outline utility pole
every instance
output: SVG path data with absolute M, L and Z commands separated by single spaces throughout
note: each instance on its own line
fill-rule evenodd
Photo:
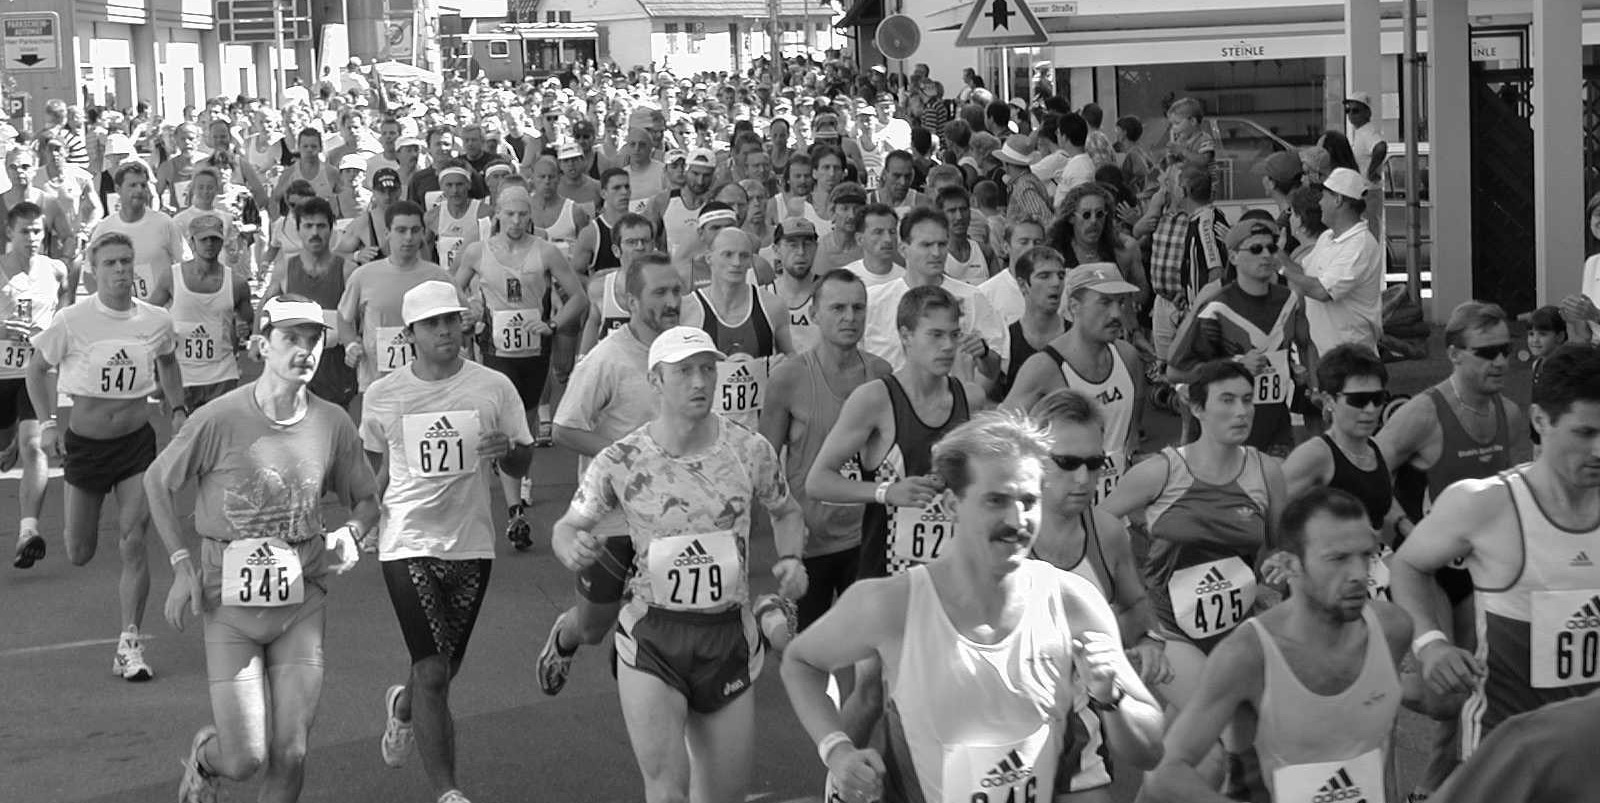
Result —
M 783 76 L 781 44 L 782 31 L 780 18 L 781 6 L 781 0 L 768 0 L 770 41 L 770 57 L 774 92 L 781 88 Z
M 274 70 L 273 85 L 275 106 L 280 109 L 283 107 L 283 98 L 285 93 L 284 80 L 283 55 L 285 43 L 283 30 L 284 26 L 283 3 L 287 0 L 273 0 L 273 18 L 275 33 L 274 56 L 272 60 Z

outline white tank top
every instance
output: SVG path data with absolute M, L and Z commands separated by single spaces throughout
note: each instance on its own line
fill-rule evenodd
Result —
M 197 387 L 240 378 L 234 353 L 234 279 L 232 270 L 222 267 L 223 279 L 219 290 L 209 293 L 196 292 L 188 289 L 181 265 L 174 265 L 171 270 L 173 285 L 170 310 L 176 335 L 175 345 L 184 387 Z
M 57 260 L 37 254 L 32 259 L 28 270 L 20 272 L 0 285 L 0 320 L 12 318 L 24 320 L 41 329 L 48 327 L 55 316 L 59 297 L 57 266 L 62 265 Z M 27 365 L 34 351 L 33 345 L 27 340 L 0 340 L 0 379 L 25 379 Z
M 665 188 L 664 166 L 653 161 L 644 171 L 637 170 L 631 163 L 626 167 L 630 180 L 631 200 L 629 208 L 631 212 L 642 213 L 648 204 L 649 200 Z
M 601 301 L 601 320 L 599 337 L 603 338 L 607 335 L 626 324 L 631 318 L 631 313 L 619 303 L 617 285 L 623 273 L 621 269 L 614 269 L 603 279 L 603 291 Z
M 689 209 L 678 194 L 670 198 L 663 212 L 662 221 L 668 247 L 667 254 L 677 254 L 681 245 L 695 238 L 698 234 L 698 211 Z
M 504 261 L 496 249 L 490 247 L 493 241 L 484 241 L 479 265 L 477 286 L 484 301 L 488 334 L 492 338 L 495 356 L 508 358 L 535 357 L 542 352 L 542 339 L 527 332 L 525 327 L 532 321 L 542 320 L 541 302 L 545 295 L 547 276 L 537 248 L 524 253 L 524 258 L 515 264 Z
M 558 215 L 556 222 L 546 229 L 547 239 L 553 244 L 570 260 L 572 243 L 576 240 L 577 233 L 574 217 L 574 210 L 575 202 L 570 199 L 566 199 Z
M 448 203 L 442 203 L 438 206 L 437 249 L 440 265 L 453 273 L 467 245 L 478 241 L 480 230 L 478 219 L 482 200 L 474 199 L 469 202 L 462 216 L 454 216 L 450 213 Z
M 1128 440 L 1137 417 L 1134 394 L 1134 381 L 1118 349 L 1112 344 L 1113 366 L 1104 381 L 1092 382 L 1077 373 L 1066 358 L 1061 361 L 1061 374 L 1068 387 L 1086 394 L 1097 402 L 1105 419 L 1105 425 L 1102 448 L 1114 461 L 1103 473 L 1094 501 L 1096 505 L 1106 498 L 1129 467 Z
M 1401 701 L 1401 686 L 1382 626 L 1371 605 L 1362 610 L 1367 629 L 1367 645 L 1361 672 L 1345 690 L 1327 697 L 1310 691 L 1299 681 L 1273 638 L 1256 619 L 1245 620 L 1261 642 L 1265 680 L 1259 707 L 1255 744 L 1260 757 L 1262 774 L 1275 801 L 1336 801 L 1340 803 L 1387 799 L 1385 777 L 1390 737 Z
M 925 565 L 908 569 L 909 587 L 903 641 L 893 677 L 888 678 L 889 716 L 899 721 L 889 747 L 892 784 L 918 785 L 924 801 L 982 800 L 1051 801 L 1064 728 L 1064 717 L 1073 693 L 1061 684 L 1072 684 L 1071 629 L 1061 600 L 1059 571 L 1043 561 L 1028 561 L 1022 568 L 1027 606 L 1015 629 L 996 644 L 979 644 L 960 634 L 951 623 Z
M 790 336 L 794 351 L 797 355 L 813 348 L 820 342 L 820 333 L 810 317 L 811 313 L 812 296 L 808 294 L 797 306 L 788 306 Z
M 945 274 L 951 278 L 976 286 L 981 285 L 989 279 L 988 265 L 983 253 L 976 243 L 969 241 L 970 246 L 969 257 L 965 260 L 957 260 L 953 250 L 947 251 Z

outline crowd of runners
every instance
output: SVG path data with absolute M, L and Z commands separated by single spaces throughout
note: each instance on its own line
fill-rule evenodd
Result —
M 783 79 L 575 68 L 544 83 L 453 82 L 441 93 L 349 75 L 280 110 L 251 99 L 216 100 L 176 121 L 51 104 L 45 128 L 8 146 L 0 277 L 0 423 L 10 434 L 0 467 L 22 469 L 14 567 L 94 558 L 103 520 L 112 520 L 121 563 L 114 673 L 129 682 L 156 676 L 143 642 L 156 539 L 172 568 L 162 613 L 173 628 L 202 630 L 214 721 L 195 732 L 178 796 L 182 803 L 215 801 L 220 782 L 262 776 L 261 801 L 298 800 L 324 668 L 324 619 L 341 575 L 370 553 L 378 562 L 411 663 L 370 689 L 385 765 L 419 761 L 432 801 L 465 803 L 449 700 L 500 550 L 547 549 L 576 576 L 574 600 L 546 635 L 537 668 L 544 694 L 561 693 L 580 648 L 606 645 L 648 802 L 743 803 L 760 741 L 751 688 L 762 671 L 776 671 L 816 750 L 827 802 L 1110 803 L 1114 778 L 1141 772 L 1144 801 L 1577 801 L 1593 796 L 1600 678 L 1600 353 L 1600 308 L 1581 295 L 1517 321 L 1491 302 L 1442 310 L 1451 376 L 1408 401 L 1393 397 L 1380 355 L 1384 250 L 1370 225 L 1385 153 L 1364 94 L 1346 100 L 1351 131 L 1262 163 L 1264 208 L 1228 213 L 1214 203 L 1215 149 L 1194 99 L 1145 111 L 1166 133 L 1040 92 L 998 99 L 974 76 L 953 96 L 919 64 L 907 80 L 799 59 Z M 1391 740 L 1402 705 L 1437 722 L 1426 775 L 1401 790 Z M 530 527 L 531 476 L 577 488 L 544 546 Z M 1522 335 L 1537 364 L 1527 410 L 1505 397 L 1508 365 Z M 63 469 L 63 537 L 40 530 L 50 460 Z M 579 476 L 555 478 L 540 455 L 577 452 Z M 771 537 L 777 561 L 753 566 L 751 539 Z M 1171 439 L 1146 431 L 1159 415 L 1182 419 Z M 769 569 L 777 593 L 755 593 Z

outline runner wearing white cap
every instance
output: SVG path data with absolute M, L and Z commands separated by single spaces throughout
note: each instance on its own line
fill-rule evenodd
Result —
M 681 189 L 665 191 L 651 198 L 644 214 L 656 222 L 668 254 L 676 255 L 685 243 L 693 239 L 699 223 L 697 214 L 711 196 L 717 164 L 716 155 L 708 149 L 698 148 L 688 154 L 686 165 L 686 182 Z
M 800 559 L 805 535 L 800 510 L 789 494 L 781 464 L 768 441 L 712 412 L 719 361 L 725 358 L 706 333 L 694 327 L 676 327 L 660 334 L 649 349 L 650 381 L 661 397 L 658 418 L 602 450 L 588 468 L 567 513 L 552 529 L 555 553 L 570 570 L 579 571 L 596 562 L 605 550 L 603 539 L 591 532 L 609 512 L 620 509 L 628 522 L 637 555 L 631 602 L 623 609 L 616 634 L 619 694 L 649 803 L 696 799 L 710 802 L 743 801 L 749 784 L 754 747 L 755 713 L 752 687 L 764 664 L 766 650 L 749 606 L 749 543 L 752 509 L 758 500 L 770 513 L 779 558 L 772 569 L 786 598 L 803 595 L 807 577 Z
M 407 683 L 390 687 L 385 697 L 386 727 L 382 742 L 383 759 L 392 767 L 399 767 L 418 744 L 428 781 L 439 803 L 467 803 L 458 786 L 449 695 L 451 681 L 460 668 L 487 587 L 495 546 L 489 494 L 494 462 L 506 473 L 519 477 L 529 469 L 533 439 L 516 388 L 504 375 L 463 359 L 463 305 L 455 287 L 446 281 L 425 281 L 404 292 L 400 316 L 406 339 L 416 345 L 416 359 L 372 384 L 365 398 L 361 435 L 366 452 L 387 479 L 383 496 L 384 521 L 378 538 L 383 574 L 411 659 Z
M 325 326 L 322 308 L 302 296 L 280 296 L 264 304 L 258 336 L 265 369 L 259 379 L 216 400 L 179 432 L 151 466 L 143 481 L 156 527 L 169 554 L 175 577 L 164 608 L 168 622 L 182 631 L 186 614 L 201 618 L 214 723 L 201 728 L 192 741 L 179 793 L 180 803 L 213 802 L 221 777 L 244 782 L 264 767 L 263 798 L 291 802 L 300 798 L 310 729 L 322 690 L 325 599 L 328 572 L 344 573 L 359 560 L 359 536 L 375 526 L 378 516 L 377 484 L 362 451 L 356 428 L 343 410 L 306 392 L 321 355 Z M 197 487 L 194 527 L 201 538 L 192 546 L 182 522 L 179 491 L 193 479 Z M 345 524 L 329 530 L 323 520 L 321 498 L 325 491 L 335 491 L 351 512 Z
M 349 221 L 360 213 L 367 205 L 372 195 L 367 187 L 366 173 L 368 160 L 365 155 L 357 153 L 345 155 L 338 164 L 339 181 L 336 185 L 334 194 L 331 199 L 340 223 L 338 227 L 341 231 L 349 225 Z
M 557 150 L 557 159 L 560 176 L 557 187 L 558 195 L 592 210 L 600 204 L 600 186 L 598 181 L 586 172 L 587 162 L 582 149 L 575 141 L 561 144 Z

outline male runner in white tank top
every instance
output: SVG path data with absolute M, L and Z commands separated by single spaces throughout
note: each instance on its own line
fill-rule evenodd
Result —
M 1462 480 L 1446 489 L 1395 555 L 1391 577 L 1394 599 L 1410 613 L 1419 634 L 1413 645 L 1428 685 L 1437 693 L 1470 694 L 1460 713 L 1462 758 L 1466 760 L 1490 731 L 1511 716 L 1600 690 L 1600 453 L 1600 346 L 1566 345 L 1545 360 L 1532 396 L 1531 418 L 1543 444 L 1537 460 L 1488 478 Z M 1443 631 L 1434 574 L 1454 562 L 1463 563 L 1471 578 L 1476 608 L 1476 650 L 1457 648 Z
M 1139 444 L 1138 416 L 1143 407 L 1144 379 L 1136 347 L 1121 338 L 1124 328 L 1122 320 L 1123 299 L 1138 288 L 1123 280 L 1114 263 L 1091 263 L 1074 268 L 1067 276 L 1065 305 L 1073 326 L 1025 363 L 1003 405 L 1011 409 L 1026 409 L 1048 393 L 1067 386 L 1090 395 L 1100 405 L 1106 420 L 1104 450 L 1115 462 L 1103 473 L 1095 502 L 1105 499 L 1128 469 Z
M 665 190 L 651 198 L 643 213 L 655 221 L 667 253 L 674 256 L 682 246 L 696 236 L 699 210 L 711 197 L 716 168 L 716 157 L 709 149 L 697 149 L 688 154 L 685 186 L 680 190 Z
M 220 261 L 227 233 L 225 221 L 219 216 L 208 214 L 193 218 L 188 231 L 194 258 L 175 266 L 157 278 L 148 303 L 168 308 L 173 318 L 177 359 L 183 374 L 185 394 L 180 406 L 192 411 L 238 386 L 240 377 L 236 353 L 238 345 L 249 336 L 253 313 L 248 282 Z
M 528 189 L 533 200 L 532 222 L 535 235 L 555 244 L 565 258 L 570 256 L 573 244 L 581 230 L 587 227 L 590 221 L 590 215 L 586 208 L 558 194 L 559 170 L 554 158 L 546 156 L 538 158 L 533 167 Z
M 471 175 L 465 166 L 453 163 L 439 168 L 439 180 L 444 199 L 442 203 L 428 210 L 425 215 L 425 223 L 436 254 L 435 262 L 448 271 L 454 271 L 459 265 L 463 250 L 467 245 L 477 242 L 479 235 L 479 219 L 489 216 L 488 205 L 470 197 Z
M 813 294 L 821 275 L 813 272 L 818 238 L 815 227 L 810 220 L 802 217 L 792 217 L 780 223 L 775 232 L 775 248 L 778 264 L 773 289 L 788 309 L 788 326 L 796 352 L 805 351 L 817 345 L 819 337 L 815 323 L 812 318 Z
M 1255 721 L 1255 744 L 1266 786 L 1278 803 L 1322 801 L 1399 801 L 1388 773 L 1391 735 L 1403 695 L 1398 670 L 1412 633 L 1409 620 L 1396 605 L 1367 598 L 1368 566 L 1380 546 L 1363 504 L 1348 492 L 1320 487 L 1287 506 L 1279 529 L 1291 591 L 1288 600 L 1257 616 L 1226 637 L 1209 656 L 1198 689 L 1167 732 L 1164 761 L 1145 781 L 1142 799 L 1155 803 L 1223 803 L 1229 800 L 1205 781 L 1197 768 L 1214 749 L 1225 728 L 1240 717 Z
M 934 449 L 933 466 L 955 520 L 955 539 L 939 558 L 896 577 L 859 581 L 816 623 L 796 637 L 786 652 L 781 674 L 798 717 L 814 741 L 840 796 L 845 800 L 1012 801 L 1057 799 L 1057 760 L 1065 736 L 1067 718 L 1081 693 L 1136 750 L 1129 761 L 1148 768 L 1158 757 L 1162 717 L 1152 697 L 1123 654 L 1116 616 L 1088 581 L 1028 557 L 1038 531 L 1043 478 L 1048 460 L 1044 432 L 1020 416 L 988 412 L 950 432 Z M 828 674 L 874 657 L 882 661 L 888 726 L 884 752 L 852 742 L 827 691 Z
M 624 278 L 629 266 L 639 257 L 654 250 L 655 228 L 649 219 L 636 213 L 627 213 L 612 230 L 612 250 L 619 262 L 619 267 L 599 271 L 589 280 L 587 296 L 590 304 L 578 353 L 579 358 L 586 355 L 603 339 L 616 330 L 626 326 L 632 315 L 632 310 L 628 307 Z

